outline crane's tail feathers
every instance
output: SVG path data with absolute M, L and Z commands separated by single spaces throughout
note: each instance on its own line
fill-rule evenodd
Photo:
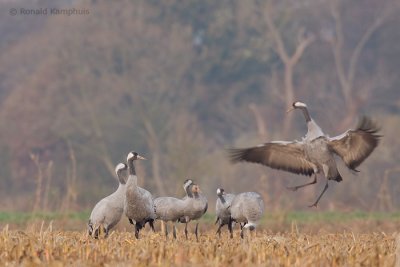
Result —
M 257 225 L 257 224 L 253 222 L 249 222 L 245 224 L 244 227 L 245 228 L 249 229 L 251 231 L 255 230 Z
M 93 230 L 93 225 L 90 219 L 89 219 L 87 224 L 88 234 L 90 236 L 92 236 Z
M 341 182 L 343 179 L 341 175 L 340 174 L 339 172 L 338 174 L 335 178 L 334 180 L 337 182 Z

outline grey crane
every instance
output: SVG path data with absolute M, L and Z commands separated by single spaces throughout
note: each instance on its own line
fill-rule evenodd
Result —
M 124 208 L 125 214 L 128 218 L 130 223 L 135 225 L 135 237 L 139 239 L 139 234 L 140 230 L 144 227 L 147 222 L 154 232 L 154 227 L 153 223 L 156 217 L 154 205 L 153 198 L 150 192 L 142 188 L 137 185 L 137 178 L 135 169 L 134 164 L 134 160 L 145 160 L 145 158 L 133 151 L 128 154 L 127 158 L 128 172 L 128 177 L 126 185 L 126 191 L 125 204 Z
M 115 172 L 118 178 L 119 185 L 116 191 L 110 195 L 102 199 L 96 204 L 91 213 L 88 223 L 88 232 L 90 236 L 94 235 L 97 239 L 101 231 L 104 231 L 106 238 L 109 232 L 120 220 L 123 213 L 125 197 L 125 193 L 126 183 L 125 178 L 127 178 L 123 176 L 123 171 L 127 169 L 127 165 L 123 163 L 119 163 L 115 168 Z
M 322 172 L 327 180 L 323 190 L 316 200 L 310 207 L 316 206 L 327 189 L 329 180 L 342 181 L 342 178 L 337 168 L 334 156 L 335 154 L 341 157 L 347 167 L 351 170 L 357 172 L 356 168 L 370 155 L 377 146 L 381 137 L 378 133 L 380 129 L 377 126 L 369 117 L 363 116 L 355 129 L 351 129 L 336 137 L 330 137 L 324 134 L 321 129 L 310 116 L 306 104 L 296 101 L 287 112 L 296 109 L 300 109 L 304 114 L 308 130 L 306 136 L 300 141 L 285 142 L 283 141 L 274 141 L 262 144 L 255 147 L 240 149 L 230 149 L 230 158 L 232 162 L 244 161 L 262 164 L 275 169 L 279 169 L 298 174 L 310 176 L 315 176 L 311 182 L 288 188 L 294 191 L 300 188 L 317 183 L 317 174 Z
M 221 229 L 224 225 L 228 225 L 228 228 L 230 232 L 230 237 L 232 238 L 233 237 L 232 232 L 232 228 L 231 215 L 230 208 L 232 201 L 235 196 L 234 194 L 226 194 L 224 189 L 222 188 L 218 188 L 217 190 L 216 211 L 217 218 L 215 223 L 219 223 L 219 225 L 216 233 L 220 236 L 221 236 Z
M 184 216 L 180 218 L 179 222 L 185 223 L 185 232 L 186 240 L 188 237 L 188 233 L 187 229 L 188 223 L 192 220 L 196 220 L 196 224 L 195 231 L 196 239 L 198 242 L 198 224 L 199 224 L 197 220 L 203 216 L 207 210 L 208 206 L 208 202 L 205 196 L 201 192 L 200 187 L 196 184 L 192 183 L 189 187 L 192 195 L 192 197 L 186 197 L 183 199 L 185 202 L 184 212 Z
M 264 203 L 262 197 L 258 193 L 254 192 L 246 192 L 235 195 L 230 206 L 231 220 L 237 223 L 244 223 L 244 227 L 241 227 L 241 231 L 240 235 L 243 239 L 243 232 L 246 228 L 252 231 L 256 228 L 264 212 Z M 232 236 L 232 227 L 230 230 Z
M 176 240 L 176 222 L 184 216 L 185 200 L 172 197 L 159 197 L 154 200 L 156 219 L 162 220 L 165 224 L 165 235 L 167 239 L 168 233 L 168 223 L 169 221 L 173 222 L 173 236 Z
M 182 222 L 186 222 L 184 215 L 184 210 L 186 203 L 191 200 L 186 199 L 193 197 L 190 186 L 194 183 L 191 179 L 184 180 L 183 187 L 186 194 L 184 198 L 180 199 L 172 197 L 159 197 L 154 200 L 155 210 L 157 218 L 161 220 L 165 223 L 165 232 L 166 238 L 168 235 L 168 221 L 172 221 L 174 223 L 173 228 L 173 236 L 176 240 L 176 222 L 180 221 Z M 187 236 L 187 229 L 186 231 L 186 238 Z

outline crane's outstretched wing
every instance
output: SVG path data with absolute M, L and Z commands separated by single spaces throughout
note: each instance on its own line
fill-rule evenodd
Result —
M 236 162 L 245 161 L 265 165 L 275 169 L 288 171 L 293 173 L 311 176 L 314 172 L 316 166 L 306 158 L 304 150 L 304 144 L 301 142 L 287 142 L 277 141 L 263 144 L 255 147 L 240 149 L 229 149 L 228 151 L 231 162 L 235 163 Z
M 380 130 L 374 122 L 368 117 L 364 116 L 360 120 L 358 125 L 355 130 L 349 130 L 341 135 L 328 139 L 328 144 L 332 151 L 341 157 L 345 163 L 347 167 L 353 170 L 363 162 L 372 152 L 376 148 L 379 143 L 379 140 L 381 136 L 377 134 Z

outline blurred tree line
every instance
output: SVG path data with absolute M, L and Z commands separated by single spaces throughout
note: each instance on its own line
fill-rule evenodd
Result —
M 378 120 L 384 135 L 381 145 L 361 167 L 358 175 L 351 174 L 341 165 L 343 183 L 333 185 L 321 203 L 322 208 L 346 210 L 351 209 L 395 209 L 400 203 L 398 169 L 400 143 L 396 134 L 400 129 L 400 77 L 398 73 L 400 53 L 399 2 L 394 0 L 354 0 L 350 1 L 306 0 L 195 1 L 125 0 L 114 2 L 104 0 L 51 2 L 39 0 L 28 5 L 33 8 L 48 7 L 55 3 L 69 7 L 89 9 L 90 15 L 72 16 L 2 16 L 0 51 L 0 179 L 1 204 L 4 209 L 86 209 L 115 188 L 114 165 L 124 161 L 129 150 L 136 150 L 150 160 L 138 163 L 139 183 L 157 195 L 182 195 L 182 182 L 189 177 L 197 181 L 210 200 L 214 199 L 215 189 L 220 186 L 231 192 L 256 190 L 264 195 L 268 209 L 287 210 L 306 207 L 320 190 L 320 186 L 293 193 L 286 190 L 285 186 L 303 182 L 307 178 L 250 164 L 230 165 L 224 149 L 233 146 L 250 146 L 270 140 L 299 140 L 306 130 L 301 113 L 285 114 L 285 110 L 295 99 L 308 103 L 312 116 L 331 137 L 355 125 L 359 114 L 369 114 Z M 7 12 L 9 7 L 25 7 L 25 2 L 0 2 Z

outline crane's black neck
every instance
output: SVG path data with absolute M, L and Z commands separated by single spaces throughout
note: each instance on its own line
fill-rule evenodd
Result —
M 117 173 L 118 180 L 120 184 L 125 184 L 126 182 L 122 174 L 122 170 L 119 170 Z
M 306 122 L 310 122 L 311 121 L 311 117 L 310 116 L 307 108 L 305 107 L 301 107 L 301 109 L 306 120 Z
M 226 202 L 226 201 L 223 195 L 220 195 L 218 196 L 222 203 L 223 204 L 227 203 Z
M 129 159 L 127 163 L 128 167 L 128 171 L 129 175 L 136 175 L 136 172 L 135 167 L 133 162 L 135 161 L 132 158 L 130 161 Z
M 185 189 L 186 193 L 188 197 L 193 198 L 193 195 L 190 189 L 191 189 L 191 186 L 186 186 Z
M 197 198 L 195 199 L 199 198 L 199 193 L 198 192 L 194 192 L 193 194 L 194 198 Z

